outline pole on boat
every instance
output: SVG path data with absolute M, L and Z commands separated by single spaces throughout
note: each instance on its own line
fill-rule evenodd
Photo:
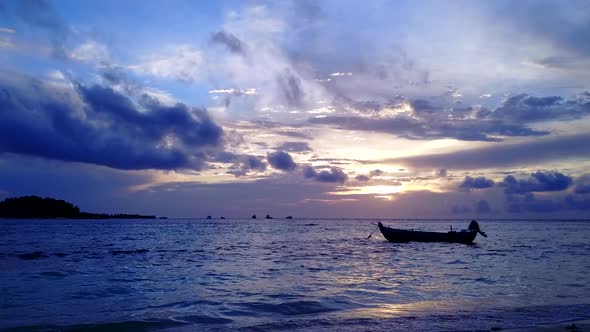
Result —
M 377 226 L 374 230 L 372 233 L 371 231 L 371 233 L 367 238 L 367 239 L 371 238 L 371 237 L 379 227 L 378 224 Z

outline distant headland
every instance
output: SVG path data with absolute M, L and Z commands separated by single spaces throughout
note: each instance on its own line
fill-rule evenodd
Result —
M 71 219 L 156 219 L 157 216 L 133 214 L 111 214 L 97 213 L 81 212 L 77 206 L 65 201 L 52 198 L 44 198 L 36 196 L 21 196 L 23 197 L 8 198 L 0 202 L 0 218 L 31 219 L 54 219 L 58 218 Z

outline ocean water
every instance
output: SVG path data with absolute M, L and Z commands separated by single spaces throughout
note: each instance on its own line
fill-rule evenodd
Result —
M 0 329 L 34 331 L 70 330 L 173 331 L 276 331 L 320 330 L 359 331 L 419 330 L 424 331 L 468 331 L 530 326 L 590 318 L 590 221 L 538 221 L 488 220 L 479 222 L 489 238 L 477 237 L 474 245 L 435 243 L 390 244 L 378 232 L 366 239 L 378 220 L 256 219 L 194 220 L 0 220 Z M 466 227 L 469 221 L 427 220 L 383 220 L 384 224 L 396 227 L 438 231 Z

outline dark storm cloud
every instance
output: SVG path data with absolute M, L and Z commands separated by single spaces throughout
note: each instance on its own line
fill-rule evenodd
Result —
M 312 150 L 308 143 L 304 142 L 285 142 L 275 149 L 280 150 L 288 152 L 307 152 L 312 151 Z
M 580 98 L 566 101 L 561 97 L 557 96 L 541 97 L 536 97 L 525 94 L 519 94 L 506 99 L 500 106 L 491 112 L 486 114 L 486 117 L 507 121 L 520 122 L 530 122 L 530 123 L 549 120 L 569 120 L 578 119 L 590 114 L 590 101 L 582 96 Z
M 315 169 L 311 166 L 304 166 L 303 170 L 303 174 L 305 178 L 311 178 L 315 177 L 316 173 Z
M 377 163 L 384 163 L 401 164 L 417 168 L 475 169 L 524 165 L 552 161 L 559 161 L 580 158 L 586 158 L 590 153 L 590 133 L 578 135 L 552 138 L 517 144 L 486 147 L 461 151 L 445 154 L 434 154 L 405 158 L 385 159 Z
M 370 176 L 364 175 L 357 175 L 355 178 L 356 181 L 362 182 L 366 182 L 370 180 Z
M 294 170 L 297 166 L 290 155 L 286 152 L 282 151 L 277 151 L 269 154 L 267 156 L 268 163 L 274 168 L 279 170 L 288 171 Z
M 102 118 L 104 114 L 111 122 L 115 130 L 120 129 L 130 134 L 137 134 L 152 141 L 160 141 L 168 135 L 172 135 L 188 146 L 193 147 L 208 145 L 214 146 L 220 144 L 222 129 L 213 122 L 206 110 L 197 108 L 190 108 L 184 104 L 178 103 L 172 106 L 163 105 L 156 99 L 145 94 L 141 96 L 139 103 L 149 112 L 141 112 L 135 105 L 132 100 L 109 87 L 96 85 L 87 87 L 79 84 L 78 90 L 92 112 Z
M 241 40 L 234 35 L 228 32 L 223 31 L 219 31 L 212 34 L 210 39 L 212 43 L 217 43 L 225 46 L 230 52 L 240 54 L 245 54 L 245 50 L 246 46 Z
M 528 193 L 524 195 L 506 195 L 505 211 L 512 213 L 523 213 L 527 212 L 540 213 L 546 213 L 555 212 L 560 210 L 564 208 L 563 204 L 559 201 L 548 199 L 539 199 L 532 193 Z
M 237 156 L 238 162 L 230 167 L 230 169 L 227 173 L 237 176 L 243 176 L 251 172 L 263 172 L 267 169 L 267 165 L 260 156 L 243 155 L 238 157 Z
M 348 175 L 341 169 L 337 167 L 331 167 L 330 170 L 324 170 L 318 171 L 311 166 L 304 166 L 303 173 L 305 178 L 313 179 L 320 182 L 335 183 L 344 183 L 348 179 Z
M 297 107 L 301 107 L 303 104 L 305 94 L 302 88 L 301 84 L 301 80 L 288 70 L 281 74 L 277 78 L 277 83 L 280 90 L 282 96 L 289 106 Z
M 323 170 L 319 172 L 317 172 L 314 178 L 318 181 L 321 182 L 344 183 L 348 178 L 348 174 L 344 173 L 342 169 L 336 167 L 332 167 L 329 171 L 327 170 Z
M 141 83 L 129 77 L 128 75 L 122 67 L 111 65 L 107 66 L 103 66 L 99 72 L 101 78 L 109 85 L 121 86 L 127 94 L 134 95 L 140 93 L 143 87 Z
M 417 99 L 410 102 L 410 103 L 415 113 L 420 114 L 426 114 L 424 115 L 435 113 L 433 112 L 441 111 L 441 109 L 442 108 L 433 106 L 429 101 L 421 99 Z
M 524 179 L 517 179 L 511 175 L 507 176 L 501 183 L 497 185 L 504 187 L 505 194 L 524 194 L 532 192 L 543 192 L 562 191 L 566 189 L 571 185 L 573 181 L 571 177 L 558 172 L 543 172 L 539 171 L 531 174 L 530 178 Z
M 526 179 L 516 179 L 512 176 L 506 177 L 504 181 L 497 185 L 505 187 L 505 211 L 512 213 L 525 213 L 529 212 L 538 213 L 548 213 L 562 211 L 590 210 L 590 197 L 587 192 L 577 192 L 575 189 L 572 194 L 563 195 L 563 192 L 570 187 L 573 181 L 571 177 L 558 172 L 536 172 Z M 585 183 L 587 175 L 584 175 L 577 178 L 575 184 Z M 553 193 L 544 195 L 544 198 L 540 199 L 534 194 L 537 192 Z
M 205 157 L 198 148 L 220 146 L 223 130 L 210 119 L 205 109 L 192 108 L 180 103 L 173 106 L 163 105 L 155 99 L 144 95 L 136 102 L 109 87 L 95 85 L 91 86 L 75 83 L 75 89 L 53 87 L 25 78 L 16 85 L 0 81 L 0 151 L 66 161 L 89 163 L 124 169 L 153 169 L 202 168 Z
M 19 24 L 23 24 L 33 29 L 40 31 L 46 35 L 52 44 L 52 52 L 54 56 L 63 59 L 68 59 L 65 49 L 65 43 L 70 33 L 70 29 L 64 22 L 53 7 L 49 1 L 41 0 L 8 0 L 0 5 L 0 18 L 4 18 L 5 21 L 12 22 Z
M 266 170 L 266 165 L 263 161 L 261 157 L 251 156 L 247 156 L 243 162 L 246 167 L 251 170 L 263 171 Z
M 366 182 L 370 180 L 374 177 L 377 177 L 383 174 L 384 174 L 384 172 L 378 169 L 376 169 L 371 171 L 366 175 L 361 174 L 356 176 L 355 179 L 357 181 L 362 182 Z M 395 182 L 395 183 L 391 185 L 401 185 L 401 183 L 399 182 Z M 333 165 L 336 162 L 332 162 Z
M 578 177 L 575 181 L 575 193 L 578 194 L 590 194 L 590 174 L 585 174 L 585 175 Z
M 491 180 L 484 177 L 478 177 L 474 178 L 470 176 L 466 176 L 464 180 L 459 186 L 460 188 L 469 190 L 472 189 L 480 189 L 489 188 L 493 186 L 494 182 Z

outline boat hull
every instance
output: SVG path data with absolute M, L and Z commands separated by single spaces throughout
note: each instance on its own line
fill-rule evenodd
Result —
M 399 243 L 408 242 L 438 242 L 459 243 L 468 244 L 473 242 L 477 234 L 477 231 L 459 231 L 461 232 L 452 231 L 444 233 L 440 232 L 428 232 L 409 230 L 396 229 L 384 226 L 380 224 L 379 227 L 382 234 L 389 242 Z

